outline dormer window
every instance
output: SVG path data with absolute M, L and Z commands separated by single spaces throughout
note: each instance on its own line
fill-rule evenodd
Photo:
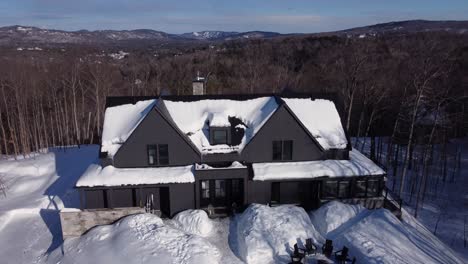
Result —
M 229 145 L 230 143 L 230 127 L 210 127 L 210 137 L 211 145 L 217 145 L 224 144 Z
M 225 144 L 229 143 L 227 141 L 228 137 L 227 134 L 228 134 L 226 129 L 217 129 L 213 130 L 213 142 L 215 145 L 220 144 Z

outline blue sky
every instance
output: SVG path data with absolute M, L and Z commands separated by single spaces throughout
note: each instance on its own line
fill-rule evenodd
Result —
M 346 0 L 252 0 L 248 1 L 238 0 L 188 0 L 184 1 L 166 0 L 9 0 L 0 0 L 0 26 L 13 25 L 28 25 L 49 28 L 69 30 L 90 29 L 129 29 L 148 28 L 173 33 L 180 33 L 204 30 L 244 31 L 257 30 L 274 31 L 284 33 L 307 33 L 329 31 L 384 22 L 413 19 L 444 20 L 468 20 L 468 0 Z

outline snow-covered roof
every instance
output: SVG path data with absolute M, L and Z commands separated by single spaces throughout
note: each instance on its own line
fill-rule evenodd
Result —
M 386 172 L 383 170 L 372 161 L 358 151 L 354 149 L 350 152 L 350 160 L 320 160 L 316 161 L 294 162 L 266 163 L 256 163 L 252 164 L 254 175 L 253 180 L 263 181 L 270 180 L 282 180 L 305 179 L 309 179 L 326 176 L 331 177 L 345 177 L 373 175 L 382 175 Z
M 101 151 L 108 153 L 108 156 L 113 157 L 120 147 L 128 138 L 134 130 L 149 112 L 156 104 L 156 100 L 146 100 L 144 101 L 140 101 L 135 104 L 126 104 L 107 108 L 105 112 L 102 136 Z
M 198 170 L 208 170 L 225 169 L 245 169 L 248 167 L 237 161 L 233 161 L 232 164 L 226 167 L 213 167 L 206 164 L 195 164 L 195 169 Z
M 303 124 L 312 135 L 325 150 L 332 149 L 342 149 L 346 148 L 348 142 L 337 110 L 334 103 L 328 100 L 320 99 L 311 100 L 310 98 L 282 98 Z
M 254 99 L 241 101 L 221 99 L 213 100 L 203 100 L 187 102 L 181 101 L 171 101 L 165 100 L 164 103 L 169 113 L 173 120 L 182 132 L 187 135 L 193 143 L 199 150 L 202 154 L 240 152 L 243 148 L 276 110 L 278 106 L 274 97 L 261 97 Z M 235 117 L 242 121 L 245 125 L 245 133 L 240 144 L 236 146 L 220 145 L 211 145 L 209 141 L 209 126 L 224 126 L 228 120 L 228 117 Z M 215 123 L 210 125 L 210 121 Z
M 186 135 L 197 149 L 203 154 L 241 152 L 244 148 L 278 108 L 276 97 L 268 96 L 247 100 L 213 99 L 205 99 L 194 101 L 179 101 L 163 100 L 167 112 L 181 132 Z M 304 126 L 324 149 L 345 149 L 348 143 L 336 107 L 332 101 L 320 99 L 300 98 L 282 98 Z M 107 108 L 105 113 L 103 129 L 101 151 L 107 152 L 109 157 L 113 157 L 121 146 L 128 138 L 134 130 L 157 103 L 156 99 L 140 101 L 135 104 L 126 104 Z M 216 145 L 210 145 L 209 127 L 227 127 L 232 126 L 243 135 L 239 143 L 228 145 L 224 144 Z
M 193 165 L 186 166 L 172 167 L 137 168 L 116 168 L 113 166 L 107 166 L 103 168 L 99 165 L 93 163 L 80 178 L 76 184 L 76 187 L 110 186 L 134 185 L 145 184 L 157 184 L 180 183 L 193 183 L 195 180 L 193 172 Z

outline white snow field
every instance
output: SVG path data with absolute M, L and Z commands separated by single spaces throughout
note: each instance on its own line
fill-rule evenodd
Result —
M 403 223 L 385 210 L 370 211 L 361 207 L 332 202 L 313 212 L 306 213 L 302 208 L 291 205 L 272 207 L 255 204 L 251 205 L 242 213 L 230 218 L 210 219 L 201 210 L 188 210 L 180 213 L 171 220 L 162 220 L 155 215 L 143 214 L 128 216 L 110 225 L 95 227 L 81 237 L 62 240 L 58 211 L 63 207 L 72 208 L 79 207 L 77 193 L 72 187 L 90 165 L 96 162 L 98 150 L 97 146 L 85 146 L 80 148 L 52 149 L 48 152 L 19 160 L 4 159 L 0 164 L 0 175 L 8 187 L 5 198 L 0 191 L 0 263 L 139 263 L 287 263 L 294 244 L 302 245 L 306 238 L 311 238 L 320 246 L 325 238 L 333 239 L 336 251 L 343 246 L 350 247 L 350 256 L 355 256 L 359 263 L 466 263 L 461 257 L 405 212 Z M 320 254 L 308 259 L 306 263 L 315 263 L 317 258 L 324 258 Z

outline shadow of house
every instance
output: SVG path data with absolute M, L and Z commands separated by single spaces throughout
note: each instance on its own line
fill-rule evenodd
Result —
M 54 154 L 55 158 L 55 172 L 57 176 L 56 180 L 46 189 L 44 193 L 49 199 L 49 204 L 44 208 L 40 210 L 40 215 L 53 238 L 51 244 L 48 248 L 46 253 L 50 253 L 63 244 L 63 240 L 59 213 L 62 207 L 69 208 L 74 208 L 79 207 L 79 193 L 73 188 L 80 176 L 85 172 L 89 165 L 98 161 L 98 146 L 92 145 L 90 146 L 55 148 L 50 148 L 49 152 Z

